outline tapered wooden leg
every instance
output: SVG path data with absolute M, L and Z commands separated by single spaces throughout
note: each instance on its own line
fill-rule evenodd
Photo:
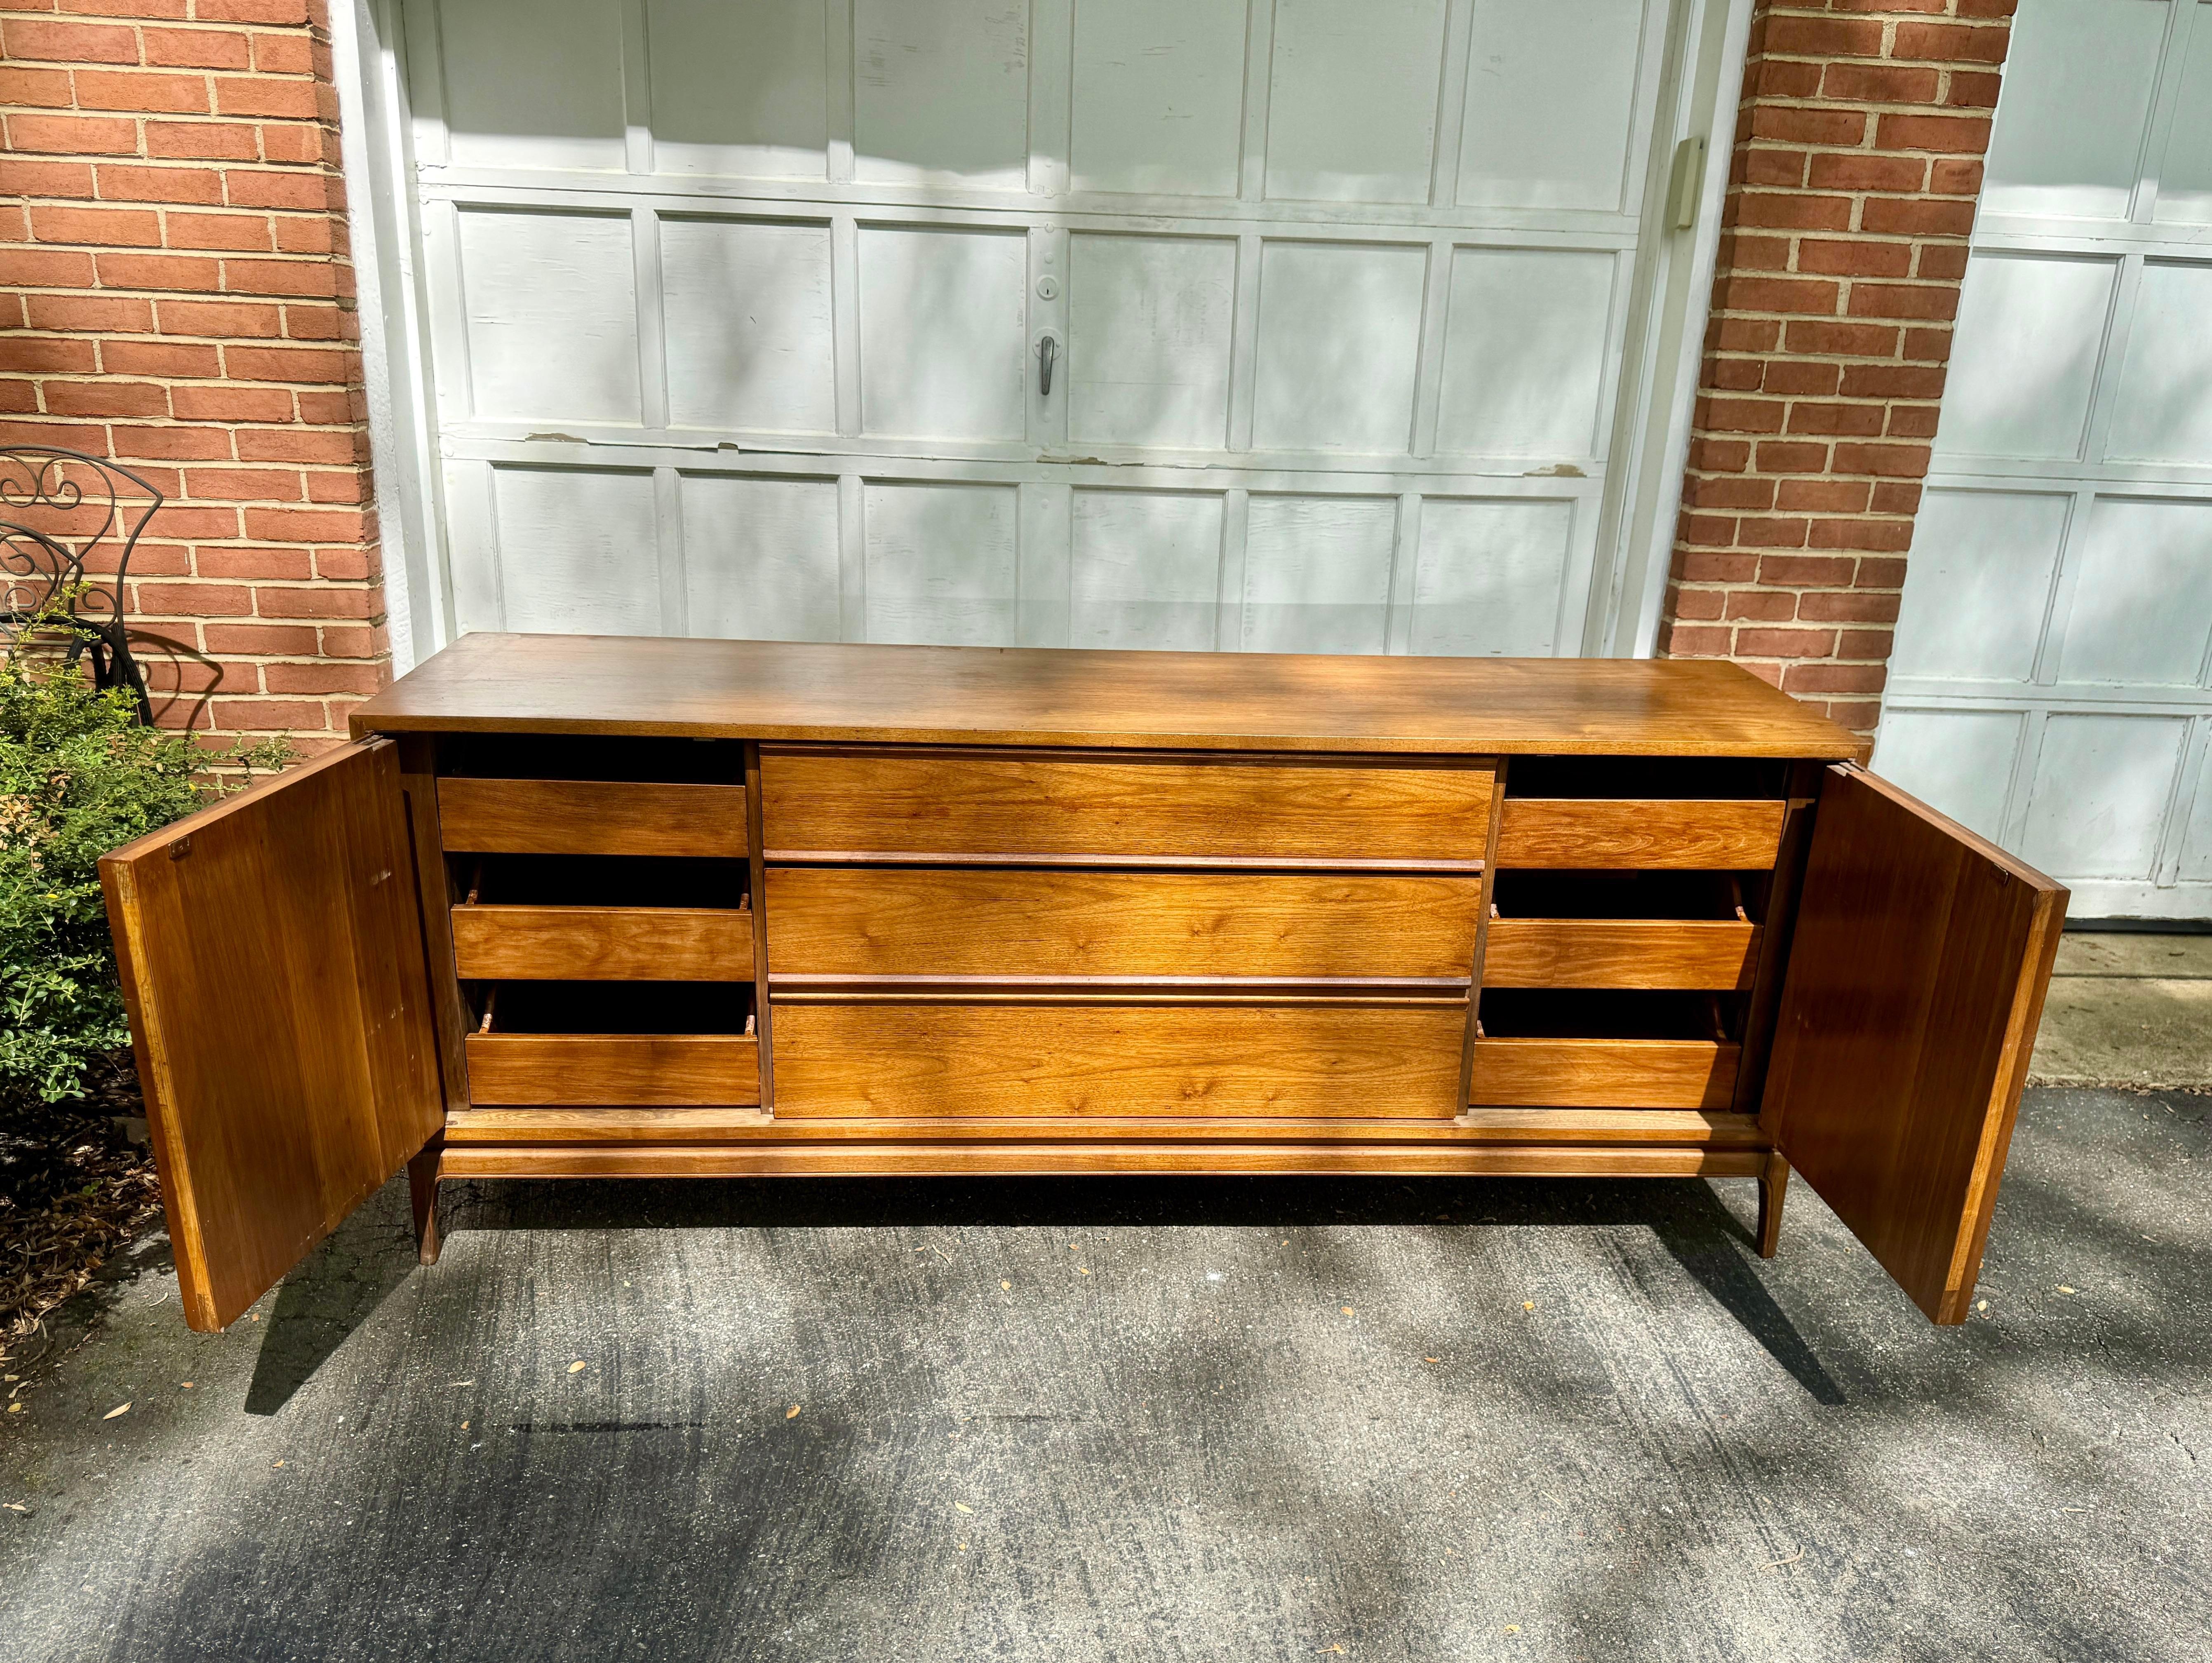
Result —
M 439 1168 L 442 1154 L 442 1138 L 435 1138 L 408 1162 L 414 1225 L 417 1237 L 419 1262 L 426 1266 L 436 1264 L 442 1247 L 436 1211 Z
M 1772 1258 L 1777 1254 L 1785 1196 L 1790 1173 L 1790 1163 L 1777 1151 L 1769 1151 L 1759 1180 L 1759 1205 L 1758 1224 L 1758 1252 L 1762 1258 Z

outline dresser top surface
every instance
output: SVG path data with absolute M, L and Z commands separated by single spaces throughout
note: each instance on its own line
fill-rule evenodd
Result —
M 798 643 L 482 633 L 462 637 L 351 713 L 351 732 L 505 731 L 889 743 L 1429 753 L 1758 756 L 1863 761 L 1869 743 L 1733 664 L 1714 660 L 1539 659 L 1247 654 Z

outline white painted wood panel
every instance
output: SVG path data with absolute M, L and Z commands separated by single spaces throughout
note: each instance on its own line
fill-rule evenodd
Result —
M 1282 652 L 1380 652 L 1385 650 L 1399 505 L 1393 499 L 1255 495 L 1250 499 L 1245 553 L 1241 644 L 1248 651 Z
M 2203 781 L 2212 750 L 2212 263 L 2201 242 L 2212 203 L 2212 3 L 2162 0 L 2024 0 L 2015 20 L 1931 475 L 1910 558 L 1875 766 L 2068 882 L 2076 917 L 2212 918 Z
M 1620 206 L 1634 160 L 1637 91 L 1646 12 L 1639 0 L 1474 0 L 1457 199 L 1463 204 L 1609 209 Z
M 495 417 L 637 423 L 641 413 L 637 339 L 638 313 L 630 220 L 628 215 L 471 210 L 458 215 L 471 403 L 475 414 Z
M 681 479 L 681 507 L 687 604 L 686 632 L 695 637 L 835 641 L 841 639 L 839 502 L 835 480 L 696 474 Z
M 1238 187 L 1247 23 L 1245 5 L 1182 0 L 1074 0 L 1070 178 L 1074 191 L 1197 197 L 1235 197 Z
M 569 469 L 499 468 L 491 470 L 501 628 L 527 633 L 662 634 L 663 619 L 657 572 L 658 525 L 653 477 L 649 472 Z
M 1029 7 L 1019 0 L 854 0 L 855 173 L 860 180 L 1019 189 L 1026 177 L 1029 98 Z
M 1025 430 L 1027 355 L 1024 335 L 1025 240 L 1020 234 L 979 228 L 933 229 L 872 226 L 860 228 L 858 241 L 859 320 L 865 428 L 872 434 L 963 440 L 1019 440 Z
M 790 224 L 715 218 L 671 218 L 660 222 L 661 288 L 665 312 L 670 420 L 675 426 L 797 434 L 833 434 L 836 428 L 831 233 L 827 224 Z
M 1070 571 L 1070 644 L 1083 646 L 1205 651 L 1215 647 L 1224 516 L 1223 497 L 1218 493 L 1078 489 L 1073 494 Z
M 1018 585 L 1018 494 L 1015 486 L 889 483 L 866 485 L 863 507 L 866 639 L 872 641 L 996 646 L 1014 645 Z
M 1445 20 L 1445 0 L 1401 0 L 1379 7 L 1370 0 L 1275 0 L 1265 179 L 1269 198 L 1377 203 L 1419 203 L 1428 200 L 1432 173 Z
M 1428 250 L 1425 247 L 1285 241 L 1267 244 L 1261 259 L 1253 445 L 1260 450 L 1403 453 L 1409 446 Z
M 1225 446 L 1231 365 L 1237 250 L 1231 240 L 1081 234 L 1070 238 L 1066 386 L 1068 437 L 1073 443 L 1212 452 Z
M 1616 262 L 1610 255 L 1544 250 L 1462 247 L 1453 254 L 1437 441 L 1439 450 L 1483 454 L 1601 458 L 1606 441 L 1598 427 L 1611 339 L 1610 317 Z
M 646 0 L 653 159 L 658 170 L 684 174 L 826 179 L 830 112 L 828 5 L 822 0 Z
M 437 11 L 445 120 L 455 162 L 508 167 L 619 170 L 626 165 L 622 12 L 617 0 L 445 0 Z
M 1415 574 L 1412 651 L 1417 654 L 1547 657 L 1558 650 L 1558 609 L 1567 574 L 1574 510 L 1569 503 L 1431 501 L 1424 507 Z

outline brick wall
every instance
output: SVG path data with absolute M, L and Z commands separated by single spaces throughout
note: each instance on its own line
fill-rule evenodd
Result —
M 172 498 L 134 556 L 131 600 L 163 720 L 216 734 L 293 732 L 308 753 L 343 731 L 347 706 L 380 685 L 387 668 L 329 58 L 319 0 L 0 0 L 0 441 L 36 440 L 107 455 L 149 476 Z
M 1875 725 L 1912 529 L 1936 424 L 1957 300 L 2015 0 L 1762 0 L 1753 21 L 1675 555 L 1659 644 L 1667 655 L 1732 657 L 1862 731 Z

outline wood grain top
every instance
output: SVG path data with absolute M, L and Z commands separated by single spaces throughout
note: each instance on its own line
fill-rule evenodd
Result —
M 1244 654 L 799 643 L 484 633 L 463 637 L 351 713 L 353 734 L 449 731 L 625 734 L 894 743 L 1428 753 L 1753 756 L 1863 761 L 1869 743 L 1730 663 L 1711 660 L 1540 659 Z

